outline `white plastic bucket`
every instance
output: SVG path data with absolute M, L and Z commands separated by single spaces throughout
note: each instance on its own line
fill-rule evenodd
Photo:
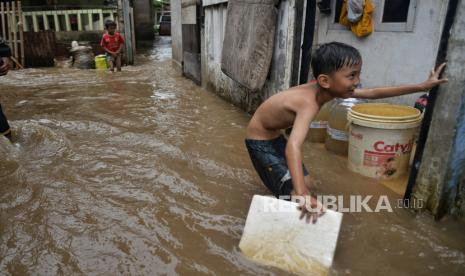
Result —
M 393 179 L 403 176 L 408 170 L 410 157 L 415 140 L 415 136 L 422 119 L 422 115 L 420 111 L 414 108 L 407 106 L 373 103 L 355 105 L 348 113 L 349 129 L 349 139 L 348 166 L 350 170 L 363 175 L 374 178 L 389 179 Z

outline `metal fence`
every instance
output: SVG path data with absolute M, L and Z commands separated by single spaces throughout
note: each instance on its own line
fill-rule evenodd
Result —
M 12 51 L 12 55 L 11 59 L 13 60 L 17 67 L 22 68 L 24 64 L 25 59 L 24 50 L 24 43 L 23 26 L 22 21 L 23 15 L 21 5 L 21 1 L 12 1 L 7 3 L 1 2 L 0 5 L 0 24 L 1 35 L 8 44 Z
M 114 21 L 117 20 L 117 9 L 101 9 L 95 9 L 51 10 L 29 11 L 23 12 L 22 19 L 24 23 L 24 31 L 34 31 L 34 32 L 50 30 L 59 31 L 104 31 L 104 22 L 109 19 Z

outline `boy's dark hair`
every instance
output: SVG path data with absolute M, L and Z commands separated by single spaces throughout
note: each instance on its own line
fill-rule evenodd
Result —
M 105 23 L 105 29 L 107 29 L 112 26 L 117 27 L 116 21 L 115 23 L 113 20 L 106 20 Z
M 337 71 L 342 68 L 346 66 L 351 66 L 360 64 L 362 60 L 360 53 L 357 49 L 349 45 L 343 43 L 337 42 L 331 42 L 320 45 L 314 52 L 311 61 L 311 65 L 314 77 L 317 78 L 321 74 L 330 74 Z

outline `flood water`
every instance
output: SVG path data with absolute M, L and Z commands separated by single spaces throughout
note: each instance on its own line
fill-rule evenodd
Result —
M 15 71 L 0 79 L 0 100 L 15 133 L 13 145 L 0 136 L 0 274 L 11 275 L 236 275 L 284 275 L 283 271 L 258 265 L 244 258 L 238 247 L 252 195 L 268 193 L 253 169 L 243 143 L 249 115 L 184 78 L 171 62 L 170 38 L 161 38 L 153 48 L 138 53 L 135 66 L 124 67 L 121 73 L 52 68 Z M 331 275 L 460 275 L 465 273 L 465 243 L 464 224 L 450 219 L 436 223 L 428 213 L 416 214 L 408 210 L 397 209 L 392 213 L 345 213 Z M 346 159 L 326 152 L 322 147 L 305 144 L 305 162 L 319 182 L 319 191 L 324 194 L 388 195 L 393 202 L 398 196 L 375 181 L 347 172 Z

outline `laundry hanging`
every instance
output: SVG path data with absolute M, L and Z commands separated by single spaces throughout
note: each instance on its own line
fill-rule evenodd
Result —
M 353 33 L 360 37 L 364 37 L 370 35 L 373 31 L 372 14 L 374 10 L 374 7 L 371 0 L 364 0 L 363 11 L 360 18 L 357 17 L 360 13 L 360 5 L 359 1 L 343 0 L 340 18 L 339 19 L 339 23 L 350 28 Z M 348 17 L 350 12 L 350 18 Z M 351 22 L 355 20 L 355 23 Z
M 349 21 L 353 24 L 357 23 L 362 17 L 363 14 L 365 1 L 363 0 L 347 0 L 347 4 L 348 20 Z

